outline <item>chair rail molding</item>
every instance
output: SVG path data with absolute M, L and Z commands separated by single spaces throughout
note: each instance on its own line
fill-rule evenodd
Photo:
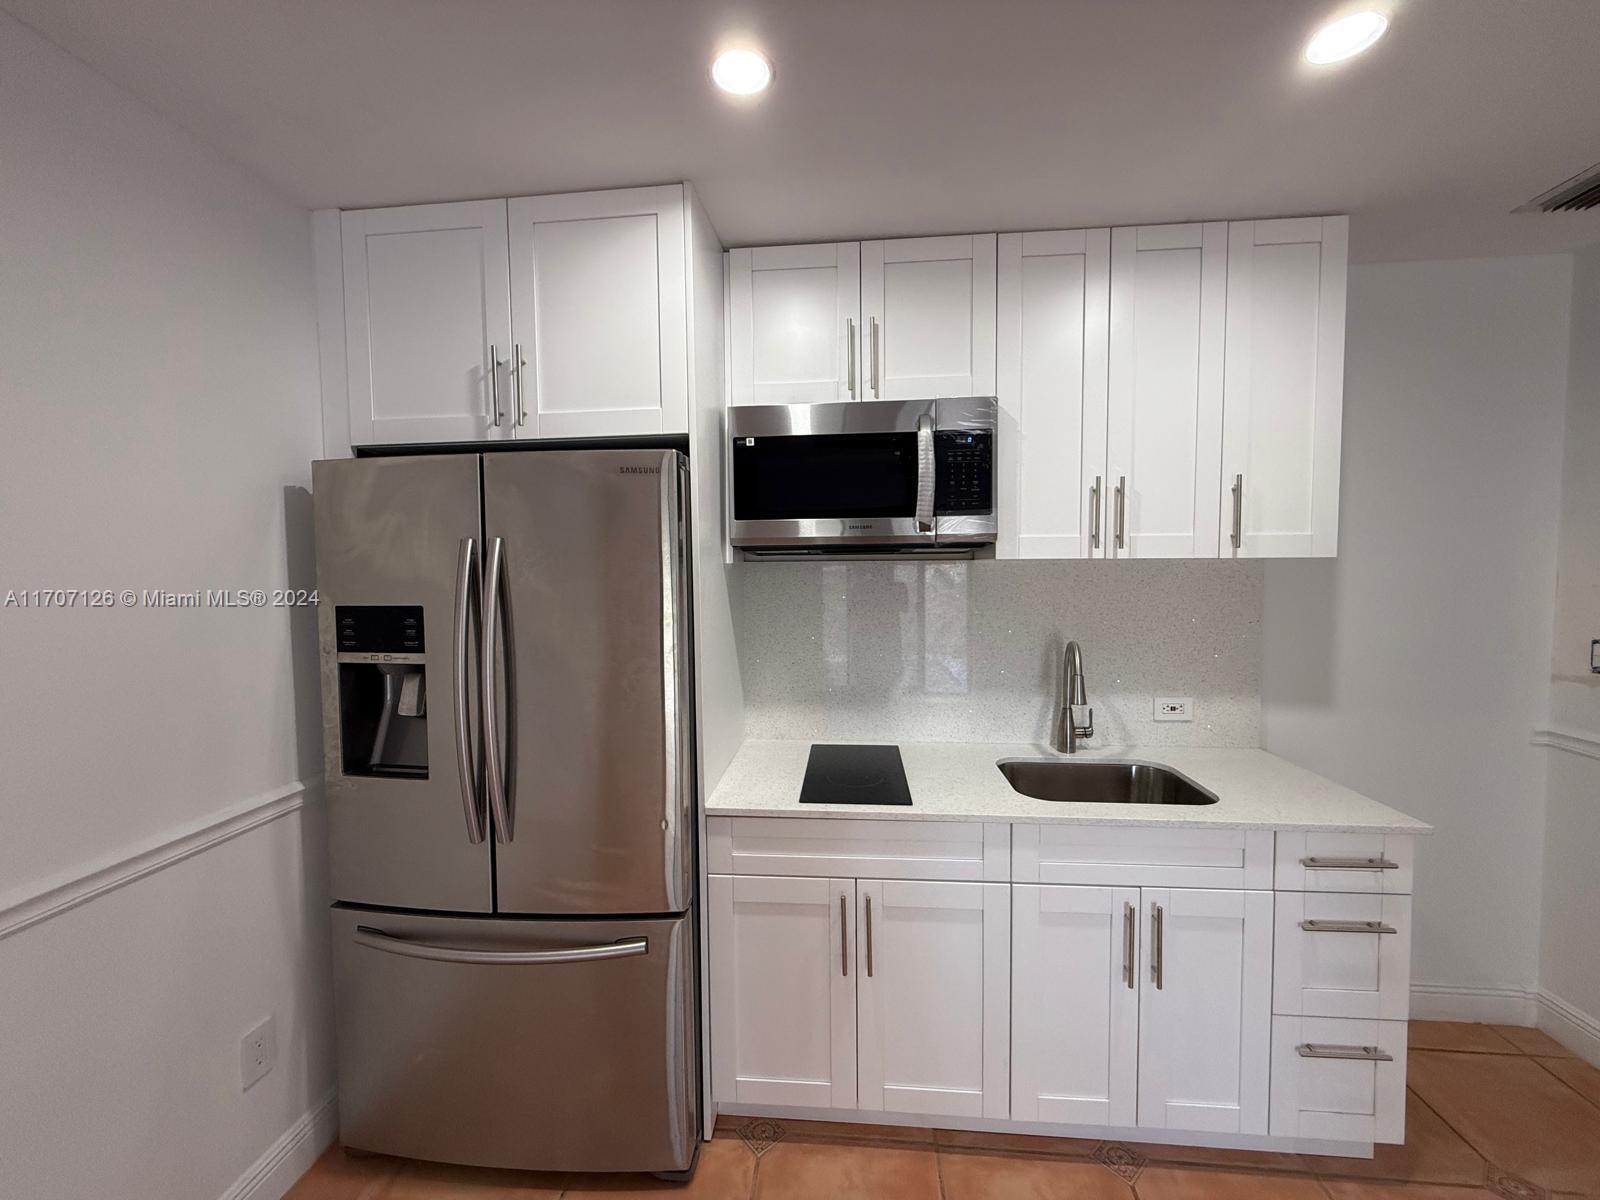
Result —
M 1562 750 L 1585 757 L 1600 759 L 1600 735 L 1573 730 L 1553 727 L 1534 729 L 1530 740 L 1533 745 Z
M 0 940 L 233 839 L 302 808 L 320 785 L 320 779 L 298 780 L 234 804 L 217 812 L 139 841 L 89 863 L 22 886 L 0 896 Z

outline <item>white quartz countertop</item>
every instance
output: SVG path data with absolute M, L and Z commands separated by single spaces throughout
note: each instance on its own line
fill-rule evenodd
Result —
M 1141 747 L 1083 750 L 1069 761 L 1131 761 L 1170 768 L 1219 799 L 1210 805 L 1144 805 L 1041 801 L 1014 791 L 996 765 L 1007 758 L 1070 760 L 1043 745 L 1023 743 L 899 743 L 913 805 L 893 806 L 799 804 L 810 741 L 751 740 L 744 742 L 706 805 L 707 816 L 835 816 L 880 819 L 929 819 L 1338 832 L 1428 833 L 1431 826 L 1260 749 Z

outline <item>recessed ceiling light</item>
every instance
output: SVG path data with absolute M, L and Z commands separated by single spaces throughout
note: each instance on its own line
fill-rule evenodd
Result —
M 1306 46 L 1304 56 L 1311 63 L 1321 65 L 1342 61 L 1363 52 L 1377 42 L 1387 28 L 1388 20 L 1382 13 L 1371 11 L 1360 11 L 1330 22 L 1315 33 Z
M 712 75 L 716 85 L 725 91 L 738 95 L 749 95 L 761 92 L 767 88 L 772 78 L 772 67 L 768 60 L 758 52 L 747 49 L 732 49 L 719 54 L 712 63 Z

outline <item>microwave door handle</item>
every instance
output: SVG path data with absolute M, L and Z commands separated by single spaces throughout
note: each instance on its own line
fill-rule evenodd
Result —
M 917 533 L 931 533 L 934 529 L 934 506 L 936 461 L 934 445 L 934 421 L 932 415 L 924 413 L 917 421 L 917 488 L 915 518 Z

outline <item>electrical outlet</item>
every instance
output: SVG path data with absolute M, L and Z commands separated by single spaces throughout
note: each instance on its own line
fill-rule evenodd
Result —
M 1153 719 L 1158 722 L 1189 722 L 1193 720 L 1193 699 L 1187 698 L 1155 697 L 1153 704 Z
M 272 1070 L 275 1063 L 277 1049 L 274 1017 L 269 1016 L 241 1038 L 240 1049 L 241 1088 L 247 1090 Z

